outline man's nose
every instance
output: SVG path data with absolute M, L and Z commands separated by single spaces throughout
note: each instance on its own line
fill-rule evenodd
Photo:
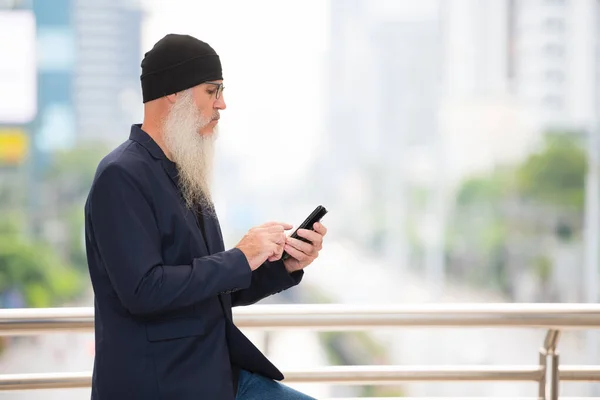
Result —
M 226 109 L 226 105 L 223 94 L 221 94 L 221 96 L 215 101 L 214 108 L 220 110 L 224 110 Z

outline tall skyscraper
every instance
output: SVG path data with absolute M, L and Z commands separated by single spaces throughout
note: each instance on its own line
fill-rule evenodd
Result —
M 86 1 L 82 0 L 59 0 L 50 2 L 43 0 L 32 0 L 32 7 L 37 19 L 39 88 L 40 101 L 36 127 L 35 142 L 41 153 L 63 148 L 71 148 L 78 140 L 99 139 L 115 142 L 123 139 L 124 133 L 140 108 L 139 85 L 142 11 L 137 3 L 129 1 L 107 0 Z
M 599 9 L 598 0 L 499 0 L 490 2 L 477 0 L 449 0 L 442 3 L 445 44 L 444 58 L 445 94 L 450 99 L 469 98 L 479 100 L 512 96 L 532 120 L 535 130 L 542 131 L 548 129 L 578 127 L 595 112 L 594 99 L 600 88 L 597 77 L 600 73 L 598 43 L 593 39 L 600 31 L 598 17 Z
M 43 189 L 40 184 L 43 174 L 55 151 L 72 149 L 78 142 L 97 139 L 114 144 L 124 140 L 127 136 L 129 126 L 135 118 L 131 115 L 141 108 L 141 99 L 137 98 L 139 83 L 139 68 L 142 12 L 137 4 L 121 0 L 30 0 L 22 3 L 32 10 L 36 19 L 37 61 L 37 113 L 29 128 L 31 137 L 29 178 L 28 191 L 30 224 L 32 232 L 40 231 L 45 221 L 41 205 Z
M 587 130 L 597 116 L 597 98 L 600 87 L 598 76 L 600 72 L 598 35 L 600 28 L 598 20 L 599 8 L 597 0 L 449 0 L 441 2 L 444 44 L 443 69 L 444 73 L 443 112 L 446 116 L 444 134 L 450 144 L 452 175 L 457 178 L 478 168 L 487 168 L 499 162 L 511 162 L 522 157 L 532 143 L 544 132 L 550 130 Z
M 373 244 L 397 266 L 403 268 L 409 264 L 410 252 L 407 237 L 407 232 L 411 211 L 409 202 L 411 186 L 416 184 L 428 186 L 433 182 L 423 182 L 420 170 L 413 168 L 415 164 L 424 163 L 436 169 L 438 137 L 437 115 L 440 85 L 440 35 L 438 15 L 428 9 L 418 15 L 412 13 L 422 6 L 406 7 L 396 2 L 377 2 L 361 0 L 331 0 L 330 55 L 328 69 L 327 144 L 325 155 L 317 164 L 327 170 L 323 192 L 336 204 L 345 209 L 339 213 L 358 216 L 347 222 L 348 235 L 367 244 Z M 426 2 L 435 6 L 436 2 Z
M 474 98 L 484 98 L 492 96 L 504 95 L 509 90 L 510 68 L 509 56 L 510 8 L 510 0 L 483 1 L 479 0 L 445 0 L 440 2 L 440 15 L 443 32 L 442 65 L 444 84 L 444 97 L 459 100 L 470 100 Z
M 139 79 L 140 72 L 142 12 L 136 2 L 117 0 L 73 0 L 73 22 L 76 39 L 77 58 L 73 84 L 75 112 L 77 116 L 77 130 L 79 138 L 102 138 L 112 141 L 122 140 L 130 124 L 140 118 L 136 111 L 141 110 L 141 99 Z

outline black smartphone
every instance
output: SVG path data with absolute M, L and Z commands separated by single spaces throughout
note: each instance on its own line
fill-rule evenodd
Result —
M 318 205 L 315 209 L 304 221 L 290 236 L 290 237 L 298 239 L 308 243 L 310 243 L 310 241 L 304 238 L 297 235 L 298 229 L 314 230 L 313 227 L 315 223 L 320 221 L 325 214 L 329 211 L 321 205 Z M 289 254 L 284 251 L 282 255 L 282 260 L 289 258 Z

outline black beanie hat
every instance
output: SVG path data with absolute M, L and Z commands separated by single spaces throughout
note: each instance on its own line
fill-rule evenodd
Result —
M 152 49 L 146 53 L 141 63 L 142 72 L 141 77 L 143 103 L 193 87 L 207 81 L 216 80 L 222 80 L 222 70 L 219 57 L 213 48 L 204 42 L 188 35 L 168 34 L 156 43 Z

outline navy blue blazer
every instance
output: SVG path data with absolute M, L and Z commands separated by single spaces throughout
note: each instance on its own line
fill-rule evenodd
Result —
M 188 210 L 177 186 L 177 169 L 160 148 L 138 125 L 133 125 L 130 138 L 105 157 L 100 163 L 85 206 L 85 240 L 90 276 L 95 296 L 95 325 L 96 351 L 93 371 L 92 400 L 233 400 L 237 389 L 237 376 L 241 368 L 278 380 L 284 379 L 282 373 L 260 352 L 232 322 L 232 306 L 248 305 L 298 284 L 304 272 L 287 273 L 282 262 L 267 262 L 253 273 L 244 254 L 238 249 L 225 250 L 218 219 Z

